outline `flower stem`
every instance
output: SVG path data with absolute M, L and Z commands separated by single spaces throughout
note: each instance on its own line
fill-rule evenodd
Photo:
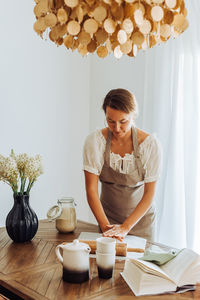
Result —
M 36 180 L 33 180 L 29 182 L 26 192 L 27 195 L 29 195 L 31 189 L 35 181 Z
M 18 188 L 17 184 L 15 184 L 17 185 L 13 184 L 11 185 L 15 195 L 16 193 L 17 195 L 18 189 Z
M 2 181 L 9 185 L 12 189 L 14 193 L 17 193 L 18 188 L 17 184 L 11 183 L 8 181 L 4 179 Z
M 21 177 L 21 183 L 20 194 L 21 192 L 23 195 L 24 191 L 24 190 L 26 179 L 27 178 Z
M 21 188 L 22 193 L 24 193 L 25 186 L 26 182 L 26 178 L 23 178 L 23 180 Z

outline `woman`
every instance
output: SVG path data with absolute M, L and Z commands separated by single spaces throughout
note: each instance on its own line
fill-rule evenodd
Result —
M 103 236 L 114 237 L 122 241 L 128 233 L 146 238 L 151 241 L 155 239 L 155 210 L 153 204 L 153 199 L 155 192 L 156 182 L 159 176 L 160 156 L 160 147 L 158 142 L 154 135 L 150 135 L 134 126 L 134 122 L 137 112 L 137 104 L 133 95 L 128 91 L 124 89 L 114 89 L 109 92 L 104 99 L 103 106 L 108 127 L 94 132 L 87 137 L 84 147 L 84 168 L 87 199 L 90 207 L 103 233 Z M 101 182 L 101 196 L 99 199 L 98 188 L 99 179 Z

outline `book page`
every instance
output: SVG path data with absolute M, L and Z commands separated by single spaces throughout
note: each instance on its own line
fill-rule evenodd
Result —
M 153 295 L 158 294 L 175 291 L 176 289 L 176 284 L 175 284 L 169 280 L 156 275 L 150 274 L 145 271 L 144 271 L 131 260 L 127 260 L 123 271 L 121 274 L 124 279 L 127 283 L 136 296 L 147 295 Z
M 173 281 L 167 273 L 162 270 L 159 266 L 151 262 L 141 260 L 137 259 L 130 259 L 130 263 L 134 264 L 138 267 L 143 271 L 147 273 L 161 277 L 170 281 L 174 283 Z
M 194 270 L 193 268 L 194 268 L 193 262 L 198 259 L 199 255 L 193 251 L 185 248 L 186 249 L 181 250 L 177 256 L 162 266 L 161 265 L 161 269 L 176 283 L 178 287 L 179 286 L 186 284 L 185 279 L 183 283 L 180 278 L 183 278 L 184 274 L 187 276 L 188 280 L 187 284 L 192 284 L 189 279 L 191 275 Z M 195 281 L 194 284 L 196 283 Z
M 179 286 L 191 285 L 195 285 L 195 284 L 200 282 L 200 257 L 196 259 L 182 275 L 179 280 Z

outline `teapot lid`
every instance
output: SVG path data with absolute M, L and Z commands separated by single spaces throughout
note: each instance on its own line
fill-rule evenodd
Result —
M 72 243 L 68 243 L 64 245 L 64 248 L 71 251 L 74 251 L 87 250 L 85 249 L 90 250 L 90 246 L 89 248 L 88 244 L 80 242 L 79 241 L 78 239 L 74 239 Z

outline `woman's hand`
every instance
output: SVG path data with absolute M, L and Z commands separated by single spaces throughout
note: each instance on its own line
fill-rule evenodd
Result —
M 108 237 L 112 237 L 117 239 L 121 241 L 123 241 L 124 237 L 128 234 L 129 230 L 122 225 L 124 224 L 118 225 L 120 224 L 115 224 L 111 225 L 107 225 L 106 228 L 107 230 L 103 232 L 103 236 Z

